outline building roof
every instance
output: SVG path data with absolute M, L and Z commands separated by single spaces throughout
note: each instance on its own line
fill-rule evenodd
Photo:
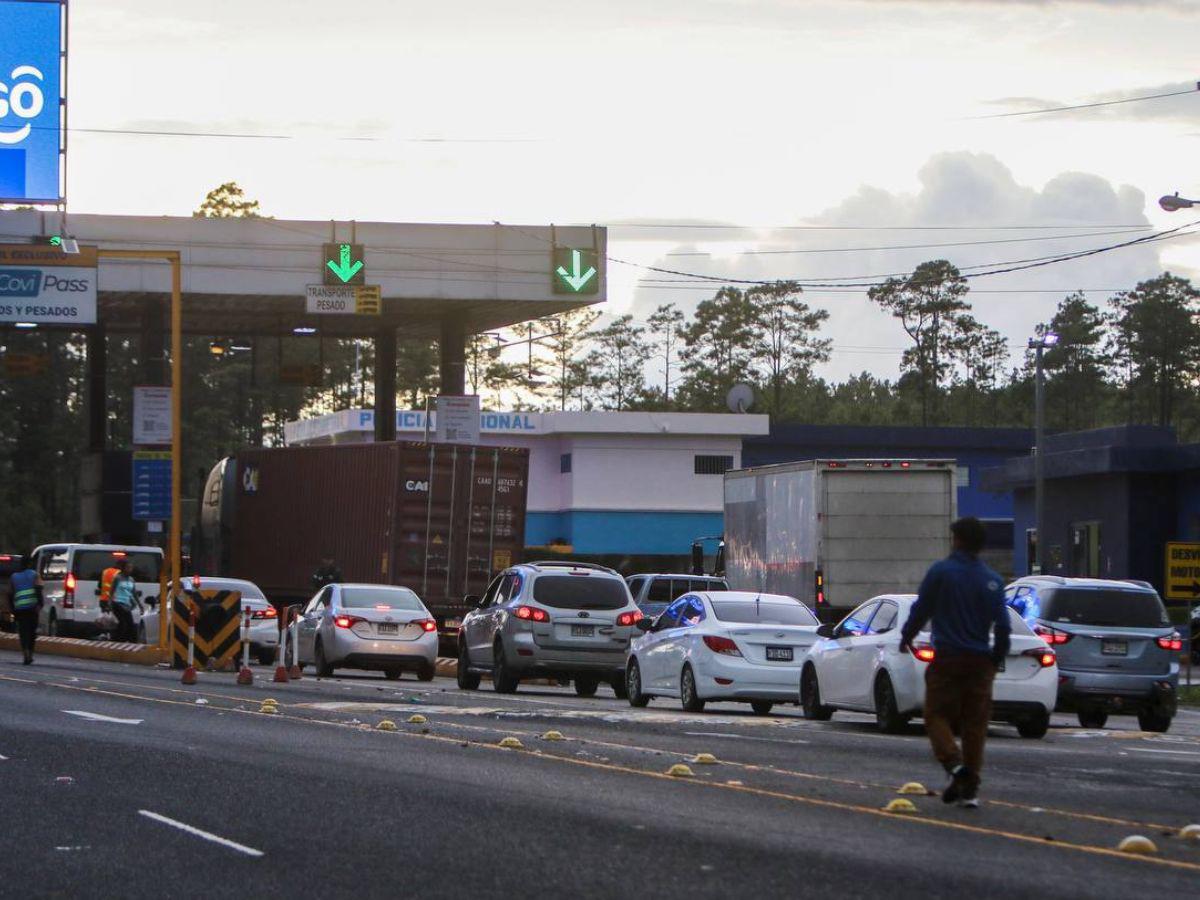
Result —
M 773 423 L 768 436 L 748 438 L 747 445 L 799 445 L 816 450 L 823 448 L 870 447 L 873 455 L 903 455 L 914 448 L 925 448 L 941 452 L 968 449 L 1023 453 L 1028 452 L 1033 442 L 1032 429 L 1008 428 L 829 425 L 783 422 Z

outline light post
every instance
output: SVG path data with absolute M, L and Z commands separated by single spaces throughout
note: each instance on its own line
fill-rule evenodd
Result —
M 1033 574 L 1041 574 L 1044 568 L 1045 554 L 1045 531 L 1044 510 L 1045 494 L 1044 477 L 1045 436 L 1044 429 L 1044 377 L 1043 354 L 1046 349 L 1055 346 L 1060 339 L 1056 333 L 1047 331 L 1038 337 L 1029 339 L 1027 347 L 1035 351 L 1035 527 L 1034 558 L 1031 562 L 1031 570 Z
M 1165 195 L 1159 199 L 1158 203 L 1163 210 L 1169 212 L 1174 212 L 1183 209 L 1188 209 L 1194 206 L 1200 206 L 1200 201 L 1181 197 L 1177 191 L 1174 195 Z

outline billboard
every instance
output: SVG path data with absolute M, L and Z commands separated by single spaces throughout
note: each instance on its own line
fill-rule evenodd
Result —
M 58 204 L 64 200 L 63 162 L 65 155 L 65 12 L 62 0 L 0 0 L 0 202 Z

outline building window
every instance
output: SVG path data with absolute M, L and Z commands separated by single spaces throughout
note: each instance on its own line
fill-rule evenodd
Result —
M 701 455 L 695 455 L 694 460 L 694 473 L 698 475 L 722 475 L 728 470 L 733 468 L 733 456 Z
M 971 485 L 971 471 L 969 467 L 960 465 L 956 467 L 956 487 L 961 488 L 969 488 Z
M 560 473 L 565 474 L 572 472 L 572 453 L 565 453 L 560 455 Z

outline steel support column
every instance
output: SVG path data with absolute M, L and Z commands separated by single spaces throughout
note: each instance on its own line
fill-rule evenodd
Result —
M 444 395 L 465 395 L 466 373 L 466 332 L 462 319 L 456 316 L 446 316 L 441 321 L 439 347 L 440 393 Z
M 396 437 L 396 373 L 397 363 L 396 332 L 393 327 L 383 327 L 376 331 L 374 338 L 375 367 L 374 372 L 374 417 L 375 441 L 394 441 Z

